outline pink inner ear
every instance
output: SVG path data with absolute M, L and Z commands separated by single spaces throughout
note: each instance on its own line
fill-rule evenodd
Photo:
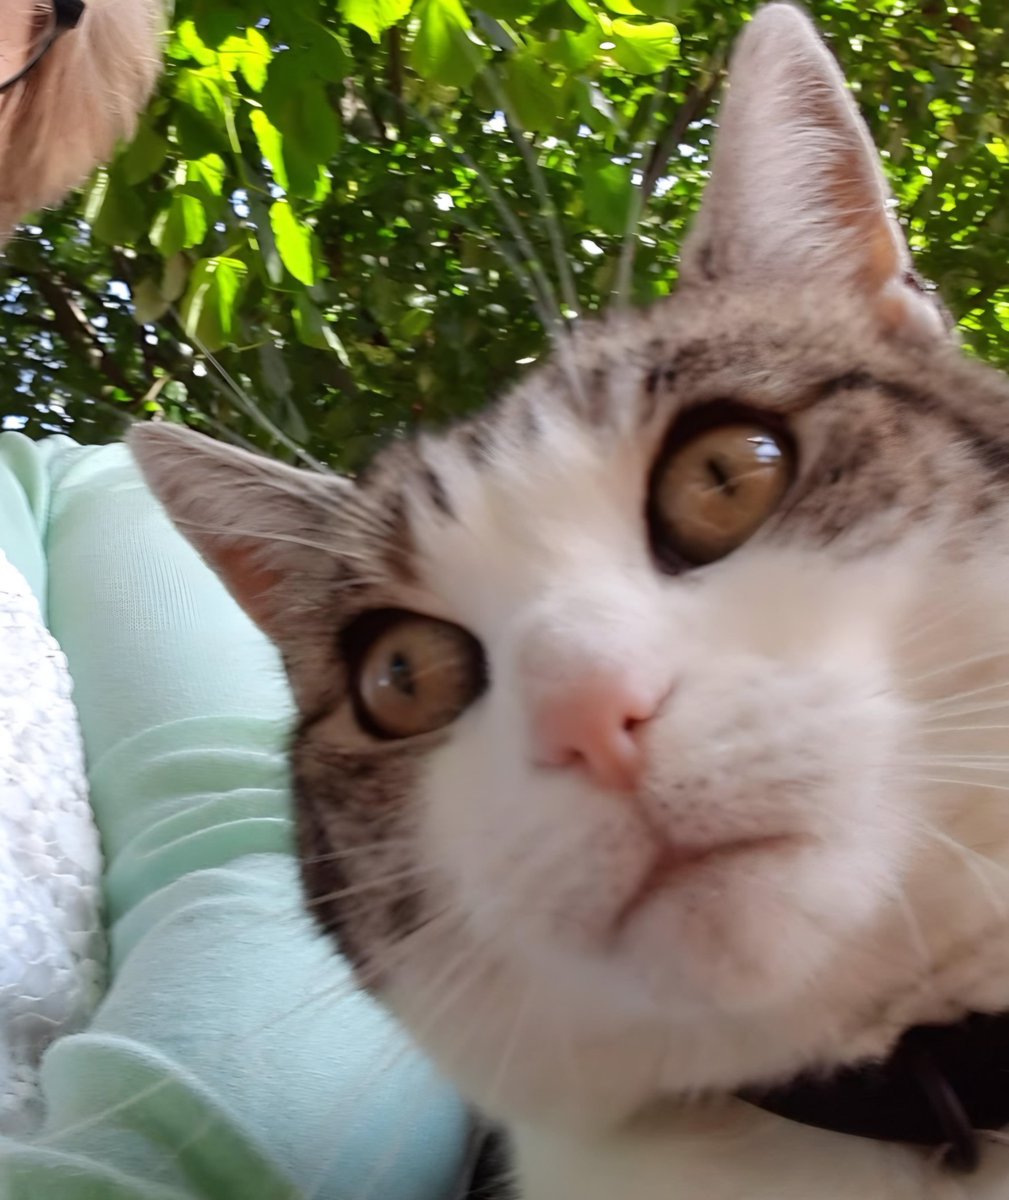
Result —
M 260 548 L 253 542 L 233 542 L 222 548 L 214 548 L 211 553 L 213 565 L 224 580 L 233 596 L 253 621 L 269 634 L 276 607 L 269 599 L 282 580 L 282 572 L 262 565 Z

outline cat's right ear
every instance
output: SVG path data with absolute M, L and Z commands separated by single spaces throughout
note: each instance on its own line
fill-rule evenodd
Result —
M 145 479 L 177 527 L 221 579 L 247 614 L 285 653 L 297 655 L 298 643 L 326 635 L 321 626 L 330 617 L 333 584 L 340 574 L 339 546 L 340 514 L 355 492 L 355 484 L 339 476 L 303 471 L 221 443 L 187 429 L 161 422 L 134 425 L 127 440 Z
M 889 195 L 876 150 L 837 65 L 806 16 L 790 4 L 774 3 L 762 8 L 740 34 L 730 65 L 728 87 L 720 110 L 710 178 L 695 222 L 682 250 L 681 280 L 688 284 L 723 280 L 731 284 L 774 281 L 793 287 L 812 285 L 851 292 L 888 330 L 927 340 L 945 332 L 946 324 L 939 308 L 915 281 L 905 240 L 891 210 Z

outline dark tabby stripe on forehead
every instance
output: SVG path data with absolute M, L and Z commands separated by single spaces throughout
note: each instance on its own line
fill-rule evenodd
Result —
M 471 462 L 478 467 L 486 466 L 491 461 L 492 436 L 486 418 L 477 418 L 463 427 L 461 437 L 463 449 Z
M 445 516 L 457 520 L 457 514 L 448 492 L 442 480 L 433 467 L 426 463 L 421 463 L 420 476 L 429 498 L 436 509 Z
M 657 413 L 661 396 L 670 392 L 677 382 L 679 373 L 675 364 L 668 363 L 664 365 L 658 365 L 650 369 L 645 376 L 638 418 L 641 428 L 650 425 Z
M 382 558 L 387 567 L 398 581 L 404 584 L 415 584 L 418 578 L 415 560 L 416 548 L 404 496 L 397 491 L 386 498 L 385 530 L 381 545 Z

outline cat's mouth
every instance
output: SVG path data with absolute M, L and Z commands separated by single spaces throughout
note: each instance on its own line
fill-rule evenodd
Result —
M 612 923 L 611 935 L 618 938 L 637 913 L 659 893 L 673 886 L 682 885 L 702 870 L 725 867 L 740 859 L 757 853 L 764 854 L 794 849 L 807 840 L 796 834 L 778 834 L 742 838 L 706 845 L 687 845 L 665 843 L 631 895 L 619 908 Z

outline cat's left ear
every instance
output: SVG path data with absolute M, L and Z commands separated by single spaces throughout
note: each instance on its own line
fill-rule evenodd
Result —
M 360 547 L 348 548 L 344 516 L 353 506 L 356 485 L 338 476 L 304 471 L 222 444 L 200 434 L 170 424 L 145 422 L 134 426 L 127 441 L 146 481 L 177 527 L 220 578 L 244 611 L 282 651 L 297 693 L 310 696 L 326 658 L 319 649 L 333 643 L 335 614 L 334 592 L 345 585 L 350 567 L 360 556 Z
M 876 150 L 840 72 L 810 21 L 796 8 L 778 2 L 761 9 L 740 36 L 730 65 L 728 90 L 721 107 L 711 175 L 698 216 L 683 249 L 681 275 L 685 283 L 723 280 L 738 282 L 776 280 L 797 286 L 816 283 L 853 292 L 891 332 L 928 339 L 944 333 L 947 325 L 937 304 L 923 291 L 912 274 L 909 252 L 894 214 Z

